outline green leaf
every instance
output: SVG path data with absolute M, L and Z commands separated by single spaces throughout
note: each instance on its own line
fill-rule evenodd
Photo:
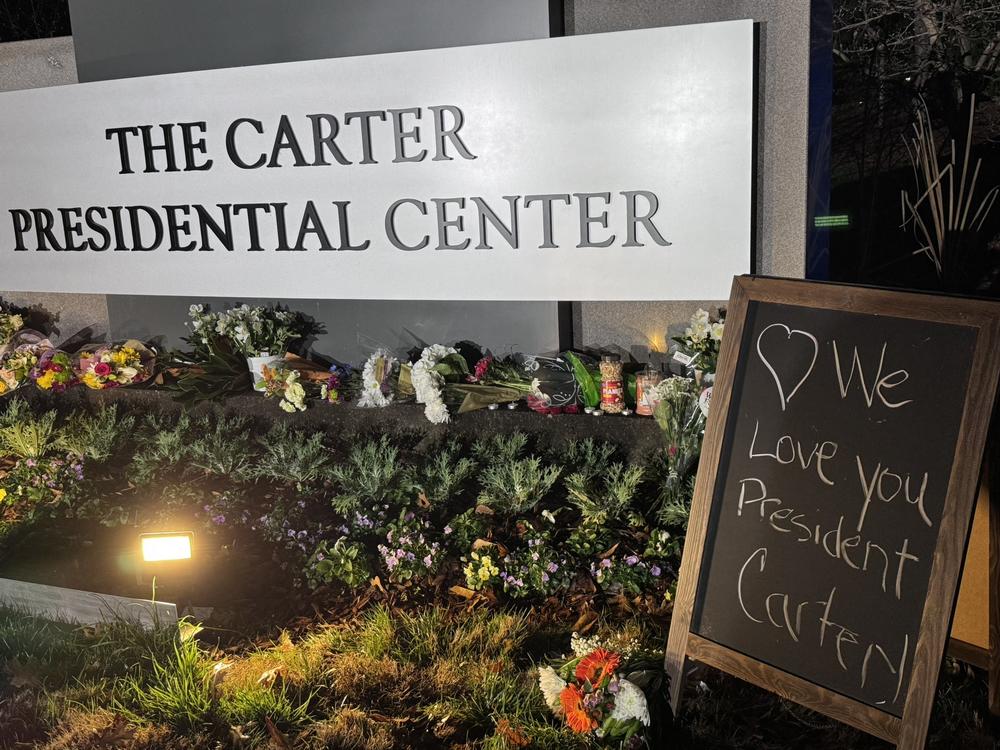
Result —
M 570 362 L 573 367 L 574 375 L 580 388 L 581 393 L 585 406 L 596 408 L 600 403 L 600 391 L 592 375 L 581 360 L 577 354 L 568 351 L 565 354 L 566 359 Z

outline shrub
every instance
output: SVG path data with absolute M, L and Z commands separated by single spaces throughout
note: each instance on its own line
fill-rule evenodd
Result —
M 164 472 L 182 467 L 190 455 L 190 442 L 192 437 L 191 420 L 185 413 L 175 420 L 159 415 L 148 415 L 138 431 L 138 446 L 129 469 L 129 476 L 137 484 L 146 484 L 162 476 Z
M 262 453 L 253 468 L 252 473 L 255 479 L 265 479 L 294 486 L 300 492 L 321 482 L 327 475 L 331 462 L 331 454 L 324 444 L 324 437 L 322 433 L 316 432 L 308 434 L 300 430 L 294 430 L 286 423 L 282 421 L 275 423 L 268 433 L 258 440 Z
M 249 420 L 241 417 L 228 417 L 220 415 L 214 420 L 207 417 L 200 419 L 194 432 L 198 436 L 190 444 L 190 464 L 208 474 L 225 477 L 237 482 L 253 478 L 255 458 L 249 431 Z
M 562 469 L 555 466 L 544 466 L 539 458 L 532 457 L 523 459 L 506 459 L 498 461 L 486 468 L 481 477 L 482 490 L 479 496 L 479 502 L 499 512 L 511 515 L 519 515 L 534 509 L 544 498 L 558 479 Z
M 131 415 L 119 416 L 118 404 L 108 407 L 101 407 L 93 414 L 79 411 L 72 414 L 61 430 L 57 442 L 58 446 L 69 453 L 101 463 L 105 463 L 116 456 L 133 435 L 135 424 L 135 417 Z
M 644 469 L 640 466 L 613 463 L 605 466 L 599 474 L 593 474 L 585 470 L 574 473 L 567 477 L 565 481 L 571 503 L 576 506 L 585 522 L 601 523 L 621 521 L 629 511 L 644 478 Z
M 389 511 L 402 505 L 406 497 L 406 468 L 400 459 L 399 450 L 384 436 L 380 439 L 367 442 L 352 449 L 346 462 L 333 467 L 330 472 L 331 476 L 337 483 L 339 491 L 332 501 L 333 506 L 343 517 L 350 518 L 356 513 L 361 513 L 369 522 L 360 526 L 379 527 L 392 515 Z

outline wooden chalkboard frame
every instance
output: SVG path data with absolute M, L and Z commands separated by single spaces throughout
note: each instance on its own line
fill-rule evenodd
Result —
M 985 447 L 1000 370 L 1000 305 L 990 301 L 843 285 L 748 276 L 734 278 L 710 413 L 702 450 L 666 652 L 665 667 L 671 678 L 671 705 L 678 712 L 688 659 L 716 668 L 909 750 L 924 747 L 940 667 L 948 640 Z M 740 350 L 750 302 L 770 303 L 954 324 L 978 329 L 957 443 L 928 585 L 927 601 L 949 603 L 943 607 L 924 607 L 902 719 L 757 660 L 691 632 L 691 622 L 700 584 L 701 571 Z

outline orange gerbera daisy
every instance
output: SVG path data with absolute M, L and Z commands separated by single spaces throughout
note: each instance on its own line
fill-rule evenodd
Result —
M 577 685 L 568 685 L 560 694 L 560 703 L 564 713 L 567 725 L 574 731 L 580 733 L 587 733 L 597 728 L 597 722 L 587 712 L 583 704 L 584 693 Z
M 597 648 L 582 659 L 577 666 L 575 673 L 576 678 L 581 681 L 587 681 L 594 687 L 601 685 L 604 680 L 613 676 L 621 661 L 620 655 L 602 648 Z

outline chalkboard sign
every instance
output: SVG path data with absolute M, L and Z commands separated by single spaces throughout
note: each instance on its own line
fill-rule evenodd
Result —
M 742 277 L 735 282 L 672 622 L 667 664 L 675 673 L 674 699 L 679 701 L 682 665 L 686 656 L 712 664 L 906 747 L 922 746 L 953 607 L 1000 363 L 1000 304 L 833 285 Z

